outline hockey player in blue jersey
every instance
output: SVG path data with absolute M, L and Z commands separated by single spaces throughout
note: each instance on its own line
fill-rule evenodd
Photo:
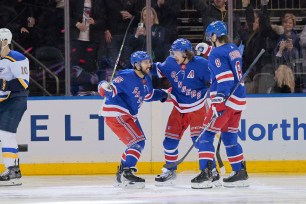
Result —
M 173 42 L 170 52 L 171 55 L 162 63 L 155 63 L 151 72 L 157 71 L 156 72 L 159 77 L 166 77 L 170 82 L 172 86 L 171 97 L 174 106 L 168 120 L 165 132 L 165 137 L 163 142 L 165 159 L 166 163 L 172 163 L 178 160 L 178 145 L 186 129 L 190 126 L 190 134 L 192 141 L 196 140 L 202 128 L 204 117 L 205 116 L 209 106 L 207 103 L 207 90 L 210 83 L 210 73 L 208 69 L 208 61 L 202 57 L 194 56 L 191 42 L 189 40 L 180 38 Z M 156 184 L 158 186 L 171 185 L 175 184 L 177 166 L 170 169 L 163 168 L 162 173 L 155 178 Z
M 0 186 L 7 185 L 20 185 L 22 184 L 20 180 L 21 174 L 19 166 L 18 147 L 16 137 L 17 128 L 27 107 L 27 102 L 29 78 L 29 60 L 22 54 L 9 48 L 9 44 L 11 44 L 12 34 L 10 30 L 5 28 L 0 28 L 0 45 L 1 49 L 0 68 L 0 138 L 2 145 L 2 155 L 4 164 L 6 169 L 0 176 Z
M 212 117 L 216 117 L 216 120 L 210 124 L 199 142 L 199 151 L 203 153 L 200 157 L 200 165 L 201 173 L 192 180 L 192 188 L 212 188 L 212 165 L 215 152 L 215 149 L 213 145 L 214 138 L 216 133 L 221 132 L 221 138 L 226 150 L 227 156 L 233 170 L 229 177 L 223 179 L 223 185 L 226 187 L 241 187 L 248 186 L 247 180 L 248 176 L 244 160 L 242 147 L 238 142 L 238 138 L 237 134 L 242 111 L 246 108 L 246 91 L 243 83 L 242 82 L 232 95 L 230 95 L 241 78 L 242 74 L 241 68 L 242 64 L 242 60 L 240 52 L 237 46 L 231 43 L 227 34 L 227 29 L 225 24 L 221 21 L 214 21 L 206 28 L 206 37 L 213 43 L 215 47 L 210 53 L 208 65 L 211 72 L 212 83 L 210 88 L 211 106 L 204 120 L 204 126 L 207 126 Z
M 152 66 L 152 61 L 150 55 L 143 51 L 138 51 L 133 53 L 132 54 L 130 60 L 134 69 L 128 69 L 120 71 L 113 80 L 111 84 L 105 81 L 101 81 L 98 86 L 99 93 L 106 98 L 105 104 L 102 108 L 101 115 L 105 117 L 105 122 L 127 147 L 123 153 L 121 159 L 121 164 L 116 175 L 116 180 L 119 185 L 123 187 L 144 188 L 145 184 L 145 179 L 133 175 L 136 171 L 136 165 L 143 149 L 145 145 L 145 137 L 141 127 L 137 119 L 138 110 L 144 101 L 148 102 L 160 100 L 162 102 L 166 101 L 168 97 L 168 93 L 158 89 L 153 89 L 151 78 L 148 75 Z

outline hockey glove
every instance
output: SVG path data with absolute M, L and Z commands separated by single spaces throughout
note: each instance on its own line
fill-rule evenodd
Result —
M 113 91 L 110 85 L 107 81 L 104 80 L 102 81 L 98 84 L 98 90 L 99 94 L 103 97 L 107 97 L 111 96 Z
M 0 91 L 7 91 L 7 81 L 4 79 L 0 79 Z
M 160 101 L 163 103 L 167 101 L 170 101 L 171 99 L 171 95 L 172 87 L 168 88 L 170 89 L 164 90 L 165 89 L 162 90 L 164 93 L 163 97 Z
M 221 93 L 217 93 L 215 97 L 213 98 L 211 102 L 213 114 L 216 118 L 217 117 L 221 116 L 226 109 L 225 102 L 225 95 Z
M 212 49 L 212 46 L 209 45 L 205 43 L 199 43 L 196 47 L 195 49 L 197 53 L 197 55 L 202 55 L 202 56 L 207 58 L 209 55 Z

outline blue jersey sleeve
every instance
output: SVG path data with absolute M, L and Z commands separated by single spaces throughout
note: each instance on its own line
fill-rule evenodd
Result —
M 168 94 L 166 92 L 159 89 L 153 89 L 152 81 L 151 80 L 149 76 L 146 77 L 148 91 L 147 95 L 145 97 L 144 101 L 149 102 L 154 101 L 158 101 L 158 100 L 162 101 L 165 97 L 166 99 Z
M 202 80 L 206 87 L 208 87 L 208 86 L 211 82 L 211 75 L 210 71 L 208 67 L 208 59 L 207 61 L 204 57 L 202 60 L 204 61 L 200 64 L 203 64 L 203 67 L 200 67 L 201 72 L 201 76 Z
M 120 75 L 120 74 L 116 76 L 112 81 L 111 85 L 113 92 L 112 97 L 114 97 L 118 94 L 122 92 L 125 92 L 126 88 L 125 82 L 128 80 L 124 75 Z

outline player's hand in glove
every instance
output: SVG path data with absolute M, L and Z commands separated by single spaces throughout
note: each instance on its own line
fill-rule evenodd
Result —
M 107 81 L 104 80 L 102 81 L 98 84 L 98 91 L 100 95 L 104 97 L 108 97 L 112 95 L 113 91 L 110 85 Z
M 214 117 L 218 117 L 221 116 L 226 109 L 225 102 L 225 95 L 221 93 L 217 93 L 217 95 L 213 98 L 211 102 L 213 114 Z
M 172 87 L 168 88 L 170 89 L 164 90 L 163 89 L 164 94 L 163 98 L 160 100 L 162 103 L 168 101 L 172 100 L 171 99 L 171 95 Z
M 7 81 L 3 79 L 0 79 L 0 91 L 7 91 Z
M 207 58 L 209 56 L 211 49 L 212 51 L 212 46 L 211 46 L 206 43 L 199 43 L 196 47 L 195 49 L 197 53 L 197 55 L 201 55 Z

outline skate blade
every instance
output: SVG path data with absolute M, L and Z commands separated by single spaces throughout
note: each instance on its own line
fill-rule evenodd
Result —
M 121 187 L 122 185 L 123 184 L 116 181 L 115 182 L 113 185 L 113 187 Z
M 223 186 L 229 188 L 234 188 L 239 187 L 237 188 L 242 187 L 249 187 L 249 182 L 246 180 L 239 180 L 241 181 L 231 182 L 223 182 Z
M 18 186 L 22 185 L 22 183 L 20 179 L 11 179 L 8 181 L 0 181 L 0 186 Z
M 155 181 L 155 186 L 159 187 L 168 186 L 175 186 L 176 185 L 176 181 L 174 180 L 170 180 L 162 182 Z
M 212 181 L 213 187 L 214 187 L 218 188 L 223 186 L 221 179 L 218 180 L 213 182 Z
M 143 182 L 138 182 L 124 181 L 119 187 L 126 189 L 141 189 L 145 188 L 145 183 Z
M 194 189 L 209 189 L 213 187 L 213 183 L 210 181 L 205 181 L 201 183 L 191 183 L 191 188 Z

